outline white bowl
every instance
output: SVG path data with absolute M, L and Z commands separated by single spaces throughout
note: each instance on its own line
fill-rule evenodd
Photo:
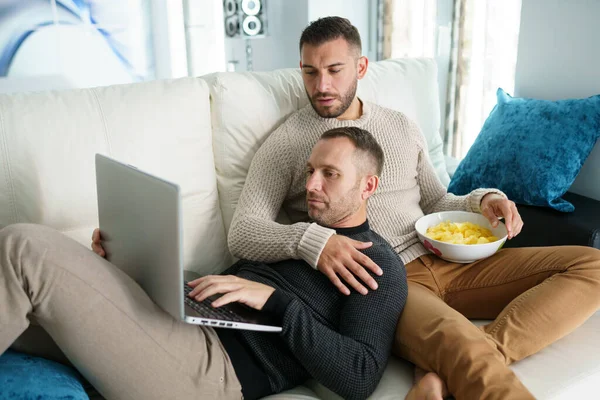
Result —
M 463 211 L 444 211 L 423 216 L 415 223 L 415 227 L 418 237 L 426 248 L 431 252 L 443 259 L 451 262 L 464 263 L 470 263 L 491 256 L 503 246 L 507 238 L 507 230 L 505 224 L 500 221 L 497 227 L 493 228 L 485 216 L 475 213 Z M 446 221 L 457 222 L 469 222 L 477 224 L 490 230 L 499 240 L 490 243 L 480 244 L 453 244 L 432 239 L 425 236 L 426 230 L 430 227 Z

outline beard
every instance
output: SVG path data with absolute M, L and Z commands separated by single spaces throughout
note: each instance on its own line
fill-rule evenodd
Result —
M 336 118 L 342 115 L 350 106 L 356 95 L 357 90 L 358 80 L 356 80 L 350 89 L 344 94 L 340 96 L 325 92 L 325 93 L 319 92 L 311 97 L 305 87 L 305 90 L 313 108 L 318 115 L 323 118 Z M 337 106 L 332 106 L 322 107 L 318 105 L 318 98 L 334 98 L 340 101 L 341 104 Z
M 315 222 L 322 226 L 329 227 L 355 213 L 360 209 L 361 203 L 359 199 L 360 183 L 360 179 L 356 184 L 356 185 L 337 201 L 332 202 L 325 198 L 318 196 L 307 195 L 307 200 L 311 199 L 323 201 L 323 208 L 317 209 L 312 209 L 309 205 L 308 210 L 309 217 Z

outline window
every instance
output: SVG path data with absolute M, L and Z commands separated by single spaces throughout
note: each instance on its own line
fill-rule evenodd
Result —
M 444 139 L 446 154 L 460 159 L 464 157 L 480 131 L 484 121 L 496 102 L 496 91 L 500 86 L 509 93 L 513 93 L 520 18 L 521 0 L 385 0 L 385 8 L 392 16 L 384 15 L 385 26 L 388 30 L 390 51 L 386 53 L 393 57 L 433 57 L 438 62 L 442 120 L 441 134 Z
M 393 12 L 392 20 L 393 28 L 391 38 L 391 58 L 412 57 L 434 57 L 435 43 L 437 0 L 393 0 L 392 8 Z
M 465 13 L 461 28 L 463 35 L 458 48 L 458 74 L 460 75 L 455 88 L 456 92 L 455 102 L 454 127 L 453 141 L 450 154 L 460 159 L 464 157 L 475 140 L 484 122 L 496 103 L 496 91 L 500 87 L 509 93 L 514 93 L 515 75 L 520 17 L 521 0 L 505 0 L 501 2 L 494 0 L 463 0 Z

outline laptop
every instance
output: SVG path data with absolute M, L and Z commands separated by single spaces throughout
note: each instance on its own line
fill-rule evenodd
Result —
M 212 296 L 201 303 L 187 296 L 191 289 L 184 280 L 183 253 L 183 237 L 181 196 L 179 186 L 138 169 L 97 153 L 95 158 L 99 224 L 107 259 L 137 282 L 154 302 L 175 318 L 193 324 L 210 326 L 214 328 L 240 329 L 273 332 L 278 332 L 283 329 L 267 314 L 238 303 L 234 303 L 215 308 L 210 305 L 218 296 Z

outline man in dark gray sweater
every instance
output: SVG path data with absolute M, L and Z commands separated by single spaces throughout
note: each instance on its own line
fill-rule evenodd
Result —
M 253 399 L 291 388 L 312 377 L 346 399 L 362 399 L 370 395 L 378 384 L 388 360 L 397 322 L 407 297 L 406 277 L 403 265 L 395 251 L 377 234 L 370 230 L 367 218 L 367 201 L 378 187 L 384 154 L 373 137 L 361 128 L 337 128 L 325 133 L 314 147 L 306 166 L 307 207 L 314 221 L 356 241 L 373 243 L 362 252 L 380 266 L 384 274 L 374 277 L 379 289 L 365 295 L 354 291 L 347 295 L 336 290 L 329 277 L 307 266 L 304 260 L 288 260 L 270 264 L 240 260 L 222 275 L 204 277 L 188 283 L 194 288 L 190 296 L 202 300 L 214 294 L 223 295 L 212 303 L 216 307 L 231 302 L 239 302 L 277 317 L 284 328 L 280 334 L 227 330 L 186 324 L 173 318 L 155 305 L 134 281 L 107 261 L 57 232 L 45 227 L 30 225 L 13 225 L 0 231 L 0 354 L 12 344 L 34 319 L 44 328 L 72 363 L 105 398 L 134 399 L 196 398 L 203 399 Z M 101 243 L 97 241 L 95 250 L 102 255 Z

